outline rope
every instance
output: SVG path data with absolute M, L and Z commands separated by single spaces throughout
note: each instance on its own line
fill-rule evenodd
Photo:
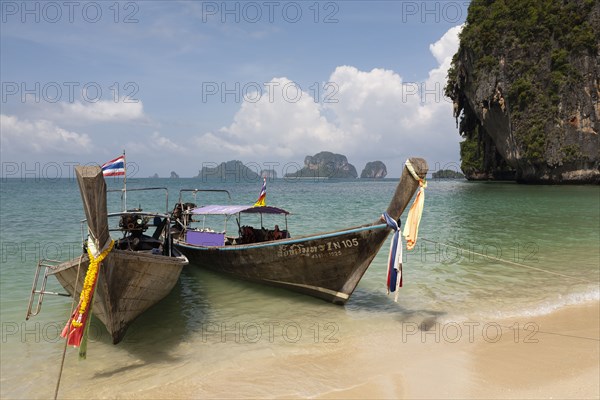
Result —
M 54 395 L 54 400 L 56 400 L 58 396 L 59 389 L 65 361 L 66 353 L 68 345 L 68 337 L 65 337 L 64 347 L 63 350 L 61 360 L 60 368 Z M 75 281 L 73 285 L 74 291 L 78 281 L 82 259 L 83 259 L 83 254 L 81 254 L 78 265 L 76 277 Z M 73 297 L 71 305 L 71 309 L 69 315 L 70 316 L 73 314 L 75 302 L 75 295 Z
M 412 164 L 408 158 L 405 163 L 405 165 L 413 178 L 417 181 L 418 181 L 420 186 L 423 188 L 427 187 L 427 183 L 425 179 L 420 178 L 414 169 L 414 168 Z
M 577 280 L 581 282 L 587 283 L 591 283 L 593 282 L 584 279 L 551 271 L 546 270 L 539 268 L 534 267 L 520 263 L 487 255 L 473 251 L 470 252 L 493 260 L 502 262 L 525 268 L 542 272 L 570 279 Z M 447 244 L 423 238 L 421 240 L 428 242 L 445 246 L 459 250 L 463 250 L 462 248 Z

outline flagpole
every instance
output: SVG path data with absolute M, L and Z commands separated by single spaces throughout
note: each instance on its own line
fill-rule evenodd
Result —
M 124 193 L 124 210 L 122 211 L 126 212 L 127 210 L 127 204 L 126 185 L 127 168 L 126 165 L 126 157 L 125 148 L 123 151 L 123 156 L 124 176 L 124 185 L 123 189 Z

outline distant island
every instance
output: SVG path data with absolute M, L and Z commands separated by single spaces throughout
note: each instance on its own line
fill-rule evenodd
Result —
M 269 180 L 276 179 L 277 179 L 278 176 L 276 171 L 273 169 L 268 169 L 266 170 L 261 170 L 260 176 Z
M 170 177 L 172 179 L 178 179 L 179 177 L 179 176 L 176 172 L 172 171 L 171 170 Z M 158 173 L 154 173 L 151 177 L 150 175 L 149 178 L 156 179 L 160 178 L 159 177 Z
M 360 178 L 363 179 L 383 179 L 387 174 L 387 169 L 385 164 L 381 161 L 371 161 L 373 162 L 368 162 L 361 173 Z
M 358 179 L 357 169 L 348 162 L 347 156 L 327 151 L 322 151 L 312 156 L 305 156 L 304 165 L 299 171 L 284 174 L 284 178 L 306 178 L 329 179 Z M 279 177 L 275 169 L 263 169 L 257 174 L 257 168 L 250 168 L 237 159 L 219 163 L 205 163 L 196 177 L 205 181 L 210 180 L 255 182 L 264 179 L 273 180 Z M 381 161 L 372 161 L 367 163 L 361 173 L 360 178 L 365 179 L 384 179 L 387 175 L 387 166 Z M 179 178 L 178 174 L 172 170 L 170 178 Z M 256 162 L 251 164 L 250 166 L 257 166 Z
M 462 173 L 455 171 L 447 169 L 443 169 L 445 170 L 440 170 L 432 173 L 432 178 L 435 179 L 464 179 L 465 177 Z
M 304 162 L 304 167 L 297 172 L 285 174 L 285 178 L 318 178 L 341 179 L 354 179 L 358 177 L 356 169 L 352 164 L 349 164 L 346 156 L 326 151 L 323 151 L 312 156 L 306 156 Z
M 231 161 L 223 162 L 215 167 L 203 166 L 197 177 L 205 181 L 208 180 L 234 181 L 238 182 L 241 181 L 252 182 L 261 180 L 261 176 L 251 169 L 247 167 L 239 160 L 229 160 Z

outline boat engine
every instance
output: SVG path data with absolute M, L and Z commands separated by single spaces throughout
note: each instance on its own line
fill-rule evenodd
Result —
M 121 216 L 119 223 L 119 227 L 124 231 L 132 233 L 137 233 L 141 234 L 142 232 L 146 231 L 148 227 L 148 223 L 147 219 L 140 215 L 136 214 L 125 214 Z

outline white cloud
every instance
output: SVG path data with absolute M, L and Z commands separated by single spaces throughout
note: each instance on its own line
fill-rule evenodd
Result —
M 450 28 L 436 43 L 429 45 L 430 50 L 440 65 L 429 72 L 429 77 L 427 81 L 429 86 L 437 85 L 441 87 L 442 91 L 447 79 L 447 72 L 451 65 L 453 55 L 458 51 L 459 43 L 459 34 L 462 29 L 463 25 Z
M 290 86 L 294 84 L 288 78 L 277 78 L 272 80 L 269 87 L 274 89 L 271 98 L 266 90 L 261 96 L 248 95 L 254 102 L 244 101 L 230 125 L 196 138 L 196 146 L 215 157 L 238 157 L 244 160 L 265 160 L 267 156 L 275 159 L 298 160 L 322 150 L 344 153 L 360 169 L 365 161 L 380 159 L 396 159 L 401 156 L 421 155 L 435 162 L 444 162 L 457 159 L 459 137 L 453 130 L 451 119 L 452 109 L 450 102 L 443 95 L 447 72 L 452 56 L 458 48 L 459 26 L 451 29 L 438 41 L 430 45 L 430 50 L 439 65 L 430 71 L 426 80 L 422 82 L 404 82 L 399 74 L 391 70 L 375 68 L 370 71 L 361 71 L 352 66 L 340 66 L 335 69 L 327 81 L 332 84 L 327 91 L 330 102 L 316 103 L 308 93 L 302 91 L 298 97 Z
M 391 134 L 395 133 L 404 125 L 410 122 L 406 117 L 408 108 L 412 115 L 418 106 L 418 99 L 411 85 L 405 85 L 401 77 L 392 70 L 374 69 L 368 72 L 362 71 L 350 66 L 339 66 L 331 75 L 328 81 L 335 84 L 339 88 L 339 92 L 335 96 L 338 101 L 334 103 L 328 103 L 324 106 L 335 115 L 336 124 L 347 134 L 349 139 L 345 146 L 345 152 L 359 151 L 363 152 L 367 151 L 371 152 L 382 146 Z
M 75 154 L 88 153 L 91 146 L 91 138 L 86 134 L 81 134 L 63 129 L 52 122 L 47 120 L 36 120 L 32 121 L 19 119 L 15 116 L 0 114 L 1 144 L 3 152 L 9 150 L 16 152 L 35 153 L 40 154 L 45 153 L 68 154 Z
M 171 140 L 170 139 L 160 135 L 158 132 L 154 132 L 151 137 L 150 141 L 151 147 L 157 150 L 166 150 L 174 152 L 183 151 L 184 148 Z
M 272 157 L 276 159 L 289 159 L 321 148 L 332 149 L 345 140 L 344 132 L 328 121 L 322 114 L 321 105 L 315 102 L 308 93 L 300 90 L 293 82 L 286 78 L 275 78 L 268 83 L 262 92 L 248 93 L 246 97 L 252 101 L 244 101 L 234 117 L 234 121 L 228 126 L 223 127 L 216 132 L 209 132 L 196 139 L 197 146 L 212 155 L 217 156 L 235 154 L 248 161 L 263 160 Z
M 458 36 L 464 25 L 460 25 L 449 29 L 437 42 L 429 46 L 430 50 L 437 61 L 441 65 L 447 62 L 449 67 L 449 62 L 458 49 L 459 44 L 459 40 Z
M 158 132 L 153 132 L 149 138 L 143 138 L 145 139 L 126 143 L 125 147 L 128 148 L 130 153 L 142 156 L 149 153 L 151 154 L 174 153 L 181 155 L 187 153 L 186 147 L 180 145 L 168 138 L 162 135 Z
M 142 102 L 138 100 L 130 100 L 123 98 L 118 101 L 101 100 L 96 102 L 83 102 L 61 103 L 61 107 L 64 117 L 80 120 L 95 122 L 120 122 L 141 119 L 144 115 Z

